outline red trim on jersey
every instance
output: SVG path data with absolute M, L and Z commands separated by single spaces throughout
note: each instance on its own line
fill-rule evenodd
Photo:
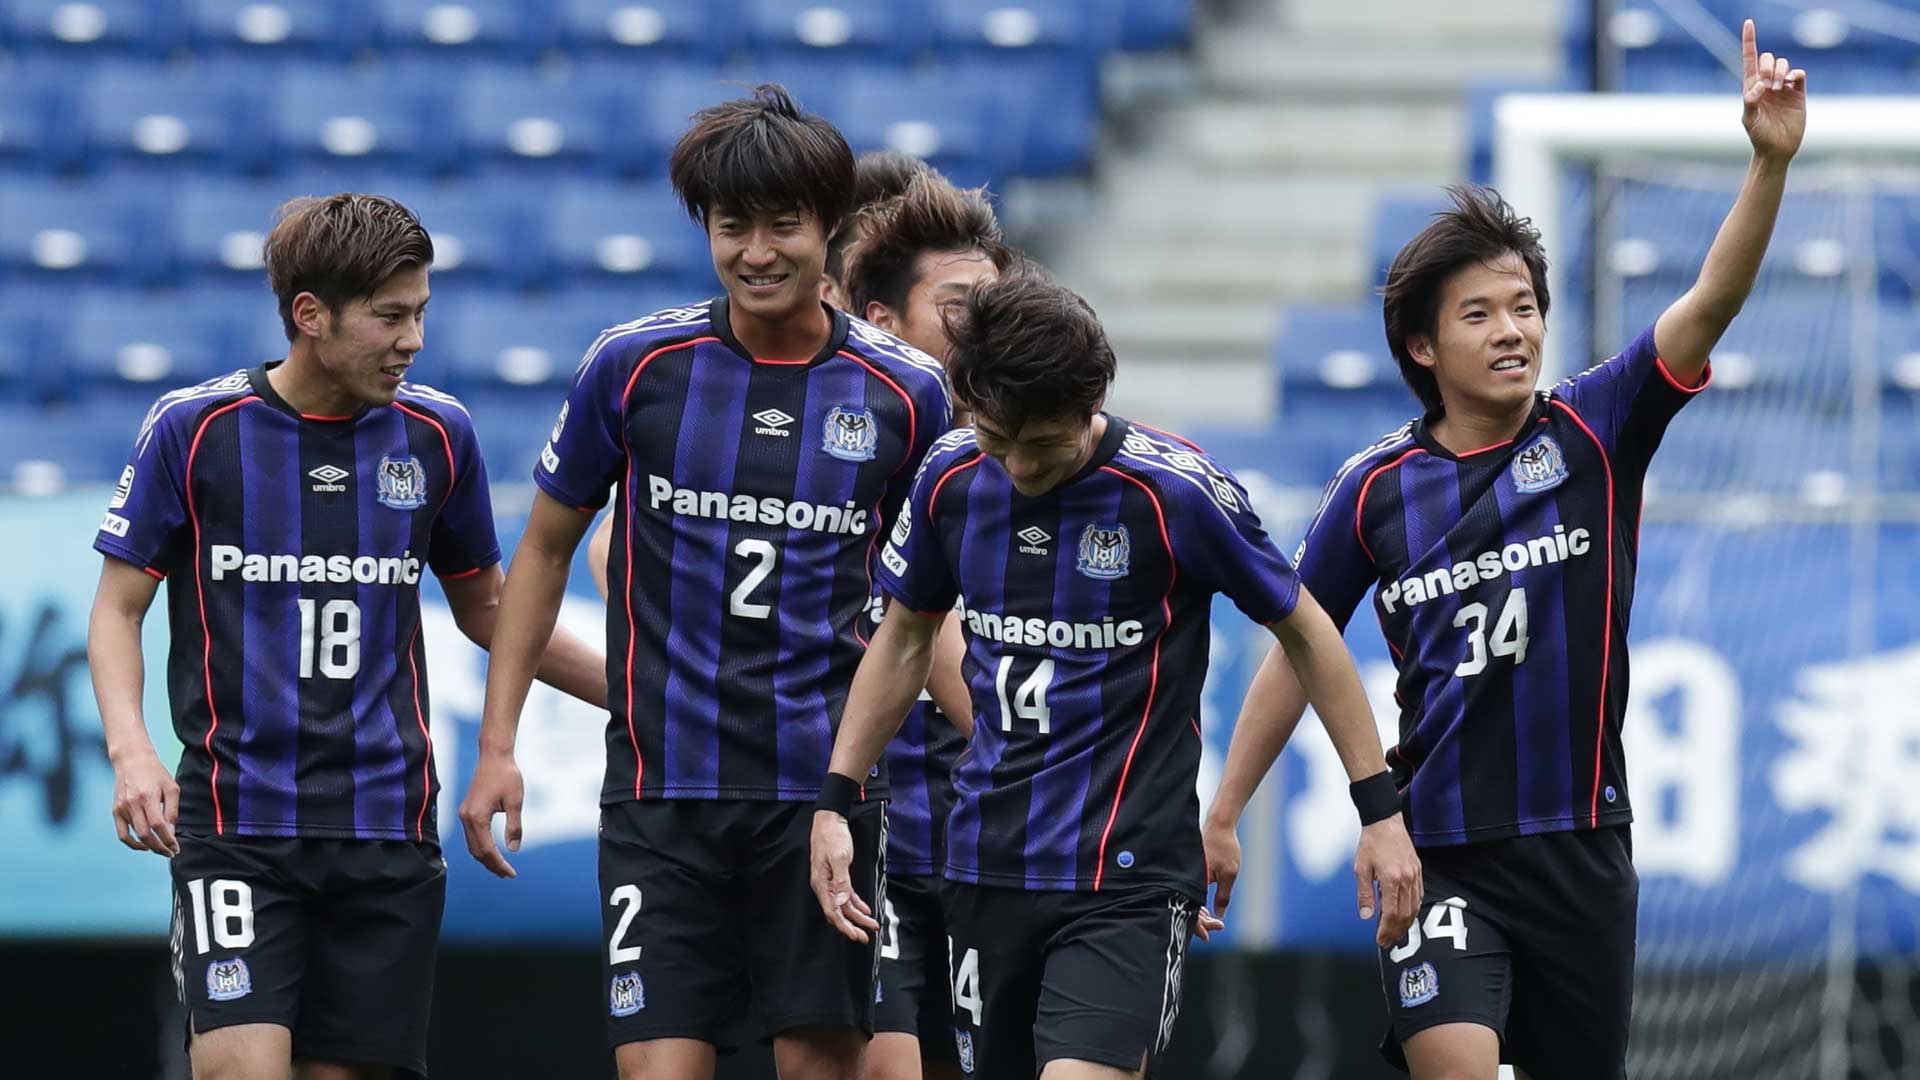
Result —
M 447 458 L 449 470 L 449 486 L 447 494 L 442 501 L 442 507 L 450 500 L 453 489 L 457 484 L 457 474 L 449 435 L 439 420 L 427 414 L 419 412 L 397 401 L 392 404 L 404 413 L 430 424 L 438 431 L 442 439 Z
M 1711 380 L 1711 364 L 1702 367 L 1698 383 L 1690 387 L 1683 384 L 1673 374 L 1662 357 L 1656 357 L 1655 366 L 1658 371 L 1673 388 L 1685 394 L 1692 395 L 1703 391 Z
M 1171 626 L 1170 596 L 1177 579 L 1177 566 L 1167 529 L 1164 509 L 1157 494 L 1141 480 L 1104 464 L 1099 471 L 1111 473 L 1135 485 L 1147 494 L 1155 509 L 1161 535 L 1169 561 L 1169 575 L 1167 587 L 1162 599 L 1164 626 L 1155 637 L 1150 672 L 1149 691 L 1145 708 L 1126 757 L 1110 813 L 1099 844 L 1093 890 L 1099 891 L 1103 880 L 1106 846 L 1118 812 L 1133 760 L 1150 717 L 1157 688 L 1158 661 L 1161 643 Z
M 1454 457 L 1465 458 L 1512 445 L 1518 439 L 1515 437 L 1474 449 L 1457 453 Z
M 721 340 L 711 335 L 659 347 L 641 358 L 627 381 L 621 397 L 622 441 L 629 464 L 629 474 L 625 484 L 628 504 L 628 519 L 625 539 L 626 575 L 625 606 L 629 629 L 626 663 L 626 721 L 635 760 L 636 773 L 633 794 L 636 799 L 641 797 L 644 762 L 634 725 L 633 672 L 637 626 L 633 611 L 632 591 L 633 568 L 634 494 L 633 459 L 626 432 L 625 416 L 632 391 L 640 375 L 651 361 L 664 353 Z
M 928 501 L 928 511 L 930 524 L 934 519 L 935 512 L 942 488 L 949 479 L 964 469 L 977 466 L 985 456 L 982 452 L 967 461 L 952 467 L 938 479 Z
M 416 621 L 416 626 L 408 647 L 407 654 L 413 681 L 413 697 L 416 710 L 416 717 L 425 750 L 422 769 L 423 794 L 421 807 L 416 818 L 416 839 L 424 843 L 424 820 L 431 798 L 431 781 L 432 743 L 419 696 L 420 682 L 417 663 L 414 658 L 414 651 L 419 639 L 420 625 Z
M 189 514 L 194 530 L 194 564 L 197 602 L 203 630 L 203 677 L 211 722 L 203 742 L 203 747 L 212 762 L 210 785 L 216 817 L 216 835 L 224 835 L 224 819 L 218 791 L 219 760 L 210 747 L 219 723 L 210 673 L 211 636 L 204 603 L 204 583 L 201 576 L 201 529 L 193 497 L 192 474 L 198 447 L 206 429 L 216 417 L 252 402 L 262 401 L 261 397 L 250 395 L 211 411 L 200 422 L 191 441 L 186 466 L 184 482 Z
M 910 396 L 893 380 L 857 354 L 842 350 L 834 354 L 854 361 L 894 391 L 902 400 L 908 410 L 909 426 L 906 453 L 890 475 L 896 477 L 912 457 L 916 445 L 917 411 Z M 886 494 L 883 489 L 869 513 L 874 520 L 874 528 L 862 565 L 867 578 L 867 592 L 870 597 L 873 593 L 874 579 L 873 562 L 881 536 L 887 528 L 881 514 L 881 508 Z M 857 619 L 855 625 L 855 636 L 863 646 L 868 643 L 860 637 Z
M 146 573 L 152 576 L 157 580 L 161 581 L 165 581 L 165 574 L 151 567 L 142 567 L 141 569 Z
M 1193 450 L 1200 453 L 1207 452 L 1192 441 L 1178 434 L 1146 424 L 1135 421 L 1129 421 L 1130 426 L 1141 428 L 1184 445 Z
M 1377 560 L 1366 542 L 1362 527 L 1362 520 L 1366 498 L 1372 482 L 1381 474 L 1388 470 L 1397 467 L 1410 457 L 1416 454 L 1427 453 L 1423 448 L 1415 447 L 1409 449 L 1390 463 L 1378 467 L 1368 474 L 1362 485 L 1356 502 L 1355 521 L 1356 538 L 1371 563 L 1377 565 Z
M 1589 827 L 1597 827 L 1597 807 L 1600 793 L 1603 741 L 1606 724 L 1606 711 L 1613 598 L 1614 483 L 1610 460 L 1605 447 L 1575 410 L 1556 398 L 1552 404 L 1566 412 L 1589 438 L 1601 455 L 1607 482 L 1607 569 L 1606 602 L 1603 607 L 1603 656 L 1600 684 L 1595 749 L 1594 779 L 1590 807 Z
M 472 576 L 479 573 L 488 567 L 480 566 L 456 573 L 437 575 L 442 582 L 461 580 Z
M 335 416 L 327 415 L 299 413 L 301 419 L 320 421 L 335 422 L 349 421 L 354 419 L 352 415 L 342 416 Z

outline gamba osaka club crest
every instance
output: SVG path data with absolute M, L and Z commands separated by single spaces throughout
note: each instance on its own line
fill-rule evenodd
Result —
M 1399 990 L 1402 1007 L 1409 1008 L 1424 1004 L 1434 999 L 1438 993 L 1438 978 L 1436 970 L 1430 962 L 1423 962 L 1416 966 L 1402 970 L 1399 981 Z
M 1077 569 L 1082 575 L 1099 580 L 1115 580 L 1129 573 L 1130 540 L 1127 528 L 1121 524 L 1106 526 L 1089 523 L 1081 533 L 1078 546 Z
M 1533 493 L 1551 489 L 1565 481 L 1569 474 L 1563 453 L 1552 437 L 1543 435 L 1535 442 L 1519 452 L 1514 459 L 1511 470 L 1516 490 L 1522 493 Z
M 827 413 L 824 424 L 822 449 L 831 456 L 844 461 L 863 462 L 872 460 L 876 455 L 878 428 L 876 418 L 870 409 L 836 406 Z
M 409 456 L 402 458 L 383 456 L 378 464 L 377 483 L 377 498 L 381 504 L 394 509 L 406 511 L 417 509 L 425 504 L 427 484 L 425 472 L 417 457 Z
M 252 989 L 249 968 L 243 959 L 234 958 L 211 963 L 208 967 L 206 976 L 208 997 L 215 1001 L 230 1001 L 249 995 Z
M 645 1008 L 645 993 L 641 976 L 636 972 L 629 971 L 614 975 L 610 987 L 610 1013 L 615 1017 L 629 1017 Z

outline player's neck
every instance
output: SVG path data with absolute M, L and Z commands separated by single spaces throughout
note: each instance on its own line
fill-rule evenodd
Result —
M 305 341 L 293 344 L 286 360 L 268 370 L 267 378 L 274 391 L 297 412 L 304 416 L 344 417 L 354 415 L 363 403 L 343 391 L 327 377 L 319 360 Z
M 833 323 L 824 306 L 815 302 L 795 313 L 776 319 L 765 319 L 753 314 L 737 304 L 728 304 L 728 322 L 737 342 L 754 358 L 769 360 L 804 360 L 813 358 L 826 344 L 832 333 Z
M 1446 405 L 1443 414 L 1427 426 L 1428 434 L 1444 448 L 1455 455 L 1462 455 L 1512 440 L 1525 425 L 1532 409 L 1531 398 L 1519 402 L 1516 408 L 1493 410 L 1470 402 Z

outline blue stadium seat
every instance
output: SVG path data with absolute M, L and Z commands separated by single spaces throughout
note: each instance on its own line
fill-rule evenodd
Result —
M 136 388 L 149 398 L 170 387 L 202 381 L 230 368 L 234 326 L 229 310 L 200 303 L 193 294 L 119 289 L 86 290 L 73 300 L 73 317 L 65 323 L 65 343 L 75 378 L 83 385 L 111 389 Z
M 555 9 L 556 32 L 562 45 L 571 51 L 588 50 L 630 51 L 657 50 L 674 58 L 718 61 L 738 41 L 739 19 L 731 0 L 560 0 Z
M 987 103 L 940 78 L 939 74 L 856 67 L 846 74 L 843 106 L 834 117 L 856 152 L 891 148 L 929 161 L 942 168 L 964 171 L 970 166 L 1012 164 L 1016 159 L 1004 145 L 996 145 Z
M 61 297 L 44 289 L 32 290 L 11 287 L 0 290 L 0 400 L 24 399 L 36 401 L 59 382 L 59 363 L 47 360 L 52 352 L 45 339 L 54 321 L 53 313 L 61 310 Z
M 358 4 L 324 0 L 181 0 L 188 39 L 199 49 L 294 52 L 310 55 L 344 55 L 364 43 L 366 26 Z
M 262 251 L 265 238 L 272 226 L 276 209 L 296 195 L 321 194 L 288 178 L 256 179 L 231 178 L 200 174 L 182 180 L 174 209 L 171 232 L 170 261 L 177 274 L 240 275 L 257 278 L 263 274 Z
M 83 4 L 61 0 L 10 0 L 0 4 L 0 40 L 35 49 L 108 49 L 163 53 L 175 43 L 174 26 L 165 16 L 164 7 L 149 0 L 89 0 Z
M 541 188 L 500 177 L 475 180 L 430 181 L 419 178 L 393 176 L 370 179 L 371 190 L 400 202 L 413 211 L 432 237 L 435 248 L 434 275 L 458 274 L 464 279 L 522 282 L 534 280 L 539 272 L 529 242 L 527 219 L 543 197 Z
M 1494 107 L 1499 99 L 1507 94 L 1568 92 L 1576 89 L 1576 84 L 1563 79 L 1517 79 L 1495 78 L 1474 81 L 1466 87 L 1465 100 L 1469 145 L 1466 177 L 1477 183 L 1492 183 L 1495 128 Z
M 537 53 L 548 41 L 547 3 L 524 4 L 515 0 L 371 0 L 371 17 L 374 35 L 386 48 L 436 51 L 483 50 Z
M 1885 194 L 1876 196 L 1873 206 L 1876 258 L 1881 270 L 1881 295 L 1886 301 L 1912 303 L 1920 299 L 1920 196 Z
M 655 279 L 693 281 L 711 278 L 710 258 L 704 232 L 690 220 L 671 188 L 666 183 L 630 184 L 576 179 L 556 185 L 546 205 L 545 237 L 546 265 L 552 273 L 567 276 L 643 276 Z
M 1362 305 L 1289 307 L 1283 313 L 1281 331 L 1275 357 L 1284 394 L 1289 386 L 1312 389 L 1358 390 L 1398 383 L 1397 365 L 1386 344 L 1378 306 Z
M 152 394 L 111 395 L 49 405 L 21 402 L 0 402 L 0 484 L 17 476 L 15 469 L 25 462 L 51 462 L 60 468 L 68 485 L 114 483 L 129 459 L 135 437 L 148 409 L 164 388 L 154 387 Z M 72 434 L 77 431 L 89 432 L 89 437 L 77 439 Z
M 1069 174 L 1083 170 L 1090 161 L 1100 118 L 1096 70 L 1090 59 L 1063 58 L 1041 54 L 1010 53 L 964 57 L 938 67 L 933 78 L 953 87 L 955 95 L 976 98 L 986 105 L 988 131 L 996 133 L 994 158 L 1006 161 L 1011 171 L 1041 176 Z
M 942 56 L 952 55 L 953 50 L 1049 50 L 1090 51 L 1103 46 L 1119 31 L 1117 13 L 1109 11 L 1097 13 L 1081 0 L 936 0 L 931 6 L 932 37 Z
M 1877 348 L 1883 378 L 1887 387 L 1920 400 L 1920 312 L 1909 303 L 1882 304 L 1876 314 Z
M 1369 284 L 1376 287 L 1384 283 L 1386 272 L 1402 247 L 1431 223 L 1434 212 L 1450 208 L 1451 203 L 1442 189 L 1429 186 L 1386 194 L 1375 206 L 1371 218 L 1369 247 L 1371 274 Z
M 432 370 L 425 381 L 445 380 L 445 388 L 457 394 L 490 388 L 543 386 L 563 387 L 600 327 L 583 318 L 572 298 L 563 293 L 538 294 L 462 292 L 434 305 L 429 318 L 429 348 L 422 358 Z
M 40 63 L 22 62 L 0 68 L 0 163 L 45 168 L 51 168 L 80 160 L 83 143 L 66 113 L 70 73 L 44 61 Z
M 1177 48 L 1186 44 L 1190 37 L 1194 21 L 1193 0 L 1125 0 L 1120 30 L 1120 47 L 1130 50 L 1156 50 Z
M 179 66 L 137 62 L 110 62 L 94 68 L 80 93 L 80 114 L 90 160 L 110 158 L 151 161 L 187 159 L 241 166 L 258 162 L 264 144 L 253 136 L 255 117 L 249 103 L 258 93 L 249 94 L 243 84 L 243 75 L 234 69 Z
M 1627 183 L 1610 211 L 1615 224 L 1615 240 L 1606 254 L 1610 270 L 1625 277 L 1658 276 L 1680 290 L 1691 284 L 1733 200 L 1731 191 L 1712 194 L 1648 184 Z M 1834 279 L 1847 271 L 1852 260 L 1865 254 L 1851 249 L 1846 197 L 1830 193 L 1800 192 L 1783 203 L 1762 272 L 1769 276 L 1800 276 L 1816 279 Z
M 691 116 L 700 109 L 744 95 L 747 91 L 723 69 L 701 65 L 671 63 L 650 57 L 643 60 L 612 63 L 589 61 L 578 65 L 582 82 L 597 81 L 631 88 L 619 100 L 623 136 L 613 146 L 613 164 L 622 171 L 639 174 L 664 173 L 669 150 L 688 127 Z
M 502 161 L 518 163 L 547 162 L 590 163 L 604 156 L 612 139 L 618 136 L 614 96 L 601 81 L 558 76 L 526 67 L 489 65 L 470 68 L 460 85 L 453 109 L 455 130 L 470 166 Z
M 82 180 L 21 176 L 0 180 L 0 272 L 42 277 L 142 279 L 164 267 L 164 245 L 157 237 L 159 207 L 165 200 L 164 186 L 135 177 Z
M 386 70 L 357 70 L 328 65 L 299 65 L 288 72 L 278 86 L 272 114 L 273 138 L 279 150 L 307 162 L 393 163 L 427 171 L 445 164 L 452 146 L 441 111 L 444 106 L 432 89 L 418 84 L 419 74 L 402 68 Z
M 787 0 L 743 0 L 743 12 L 749 45 L 757 51 L 805 53 L 827 51 L 893 58 L 904 63 L 925 43 L 925 27 L 914 6 L 887 0 L 828 0 L 822 3 L 797 4 Z

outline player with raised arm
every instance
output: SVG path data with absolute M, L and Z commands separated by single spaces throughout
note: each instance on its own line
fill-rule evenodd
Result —
M 850 873 L 856 845 L 849 829 L 861 781 L 919 695 L 947 611 L 960 611 L 968 644 L 966 670 L 976 717 L 973 743 L 956 770 L 945 867 L 958 1050 L 962 1070 L 994 1079 L 1139 1077 L 1172 1034 L 1188 934 L 1219 926 L 1199 910 L 1206 885 L 1195 785 L 1201 753 L 1198 711 L 1214 592 L 1223 592 L 1275 634 L 1324 713 L 1350 775 L 1373 787 L 1387 782 L 1386 766 L 1354 665 L 1334 628 L 1263 531 L 1238 481 L 1190 444 L 1101 411 L 1115 362 L 1094 312 L 1077 296 L 1027 266 L 974 289 L 950 326 L 955 397 L 974 411 L 975 427 L 945 436 L 927 458 L 882 553 L 882 584 L 894 602 L 857 672 L 813 823 L 813 887 L 827 922 L 857 941 L 879 926 Z M 1371 916 L 1374 879 L 1385 892 L 1381 934 L 1401 934 L 1418 898 L 1419 867 L 1395 806 L 1364 830 L 1357 864 Z
M 1367 591 L 1399 671 L 1400 740 L 1389 756 L 1427 876 L 1421 916 L 1404 941 L 1382 944 L 1379 967 L 1393 1023 L 1381 1050 L 1420 1080 L 1492 1080 L 1503 1060 L 1538 1080 L 1618 1080 L 1625 1075 L 1638 897 L 1621 729 L 1628 691 L 1626 643 L 1645 471 L 1668 423 L 1707 382 L 1709 354 L 1752 290 L 1805 126 L 1805 72 L 1756 49 L 1752 21 L 1743 27 L 1745 125 L 1754 149 L 1745 181 L 1692 286 L 1615 358 L 1537 393 L 1549 298 L 1540 234 L 1489 190 L 1454 188 L 1454 206 L 1401 249 L 1388 274 L 1383 305 L 1387 341 L 1427 413 L 1354 456 L 1333 479 L 1296 560 L 1302 578 L 1343 627 Z M 1307 705 L 1288 667 L 1270 655 L 1251 687 L 1204 831 L 1210 864 L 1226 895 L 1240 859 L 1234 824 Z
M 500 875 L 513 874 L 490 834 L 493 814 L 506 812 L 508 849 L 519 843 L 522 785 L 511 749 L 539 638 L 556 618 L 573 553 L 611 485 L 615 490 L 607 658 L 611 704 L 599 855 L 609 1036 L 622 1077 L 708 1078 L 750 1002 L 785 1080 L 851 1080 L 872 1023 L 874 948 L 845 942 L 817 919 L 808 893 L 807 832 L 846 692 L 864 647 L 858 636 L 883 519 L 901 503 L 919 463 L 951 417 L 939 362 L 820 301 L 826 241 L 850 209 L 855 159 L 839 132 L 769 85 L 697 114 L 671 155 L 670 178 L 689 212 L 705 226 L 724 296 L 608 328 L 589 349 L 534 475 L 539 490 L 502 599 L 502 632 L 489 673 L 478 766 L 461 814 L 473 855 Z M 857 819 L 859 888 L 869 904 L 879 901 L 885 775 L 876 771 L 866 781 Z
M 172 955 L 195 1075 L 241 1078 L 358 1078 L 425 1074 L 428 1021 L 446 874 L 438 840 L 418 583 L 426 568 L 439 576 L 458 627 L 484 649 L 494 637 L 502 575 L 486 476 L 469 417 L 456 399 L 403 378 L 422 347 L 432 241 L 408 209 L 376 195 L 344 194 L 287 203 L 265 244 L 265 262 L 290 344 L 286 358 L 163 395 L 148 413 L 94 544 L 106 556 L 89 626 L 89 662 L 116 777 L 115 830 L 127 846 L 172 857 Z M 184 746 L 177 784 L 157 755 L 143 722 L 141 627 L 161 580 L 169 578 L 169 688 L 175 729 Z M 598 707 L 607 700 L 603 659 L 575 638 L 554 635 L 540 677 Z
M 917 701 L 885 753 L 891 793 L 887 809 L 886 891 L 879 920 L 882 924 L 874 1035 L 863 1061 L 863 1080 L 907 1080 L 960 1077 L 953 1035 L 951 986 L 947 964 L 947 927 L 940 896 L 947 823 L 953 805 L 951 773 L 972 729 L 971 705 L 960 673 L 958 620 L 950 620 L 943 633 L 946 656 L 930 677 L 931 691 Z M 983 190 L 958 190 L 941 175 L 923 167 L 898 196 L 880 201 L 857 214 L 841 232 L 859 235 L 847 254 L 842 295 L 854 313 L 944 361 L 951 350 L 943 314 L 962 304 L 974 284 L 995 279 L 1014 260 Z

